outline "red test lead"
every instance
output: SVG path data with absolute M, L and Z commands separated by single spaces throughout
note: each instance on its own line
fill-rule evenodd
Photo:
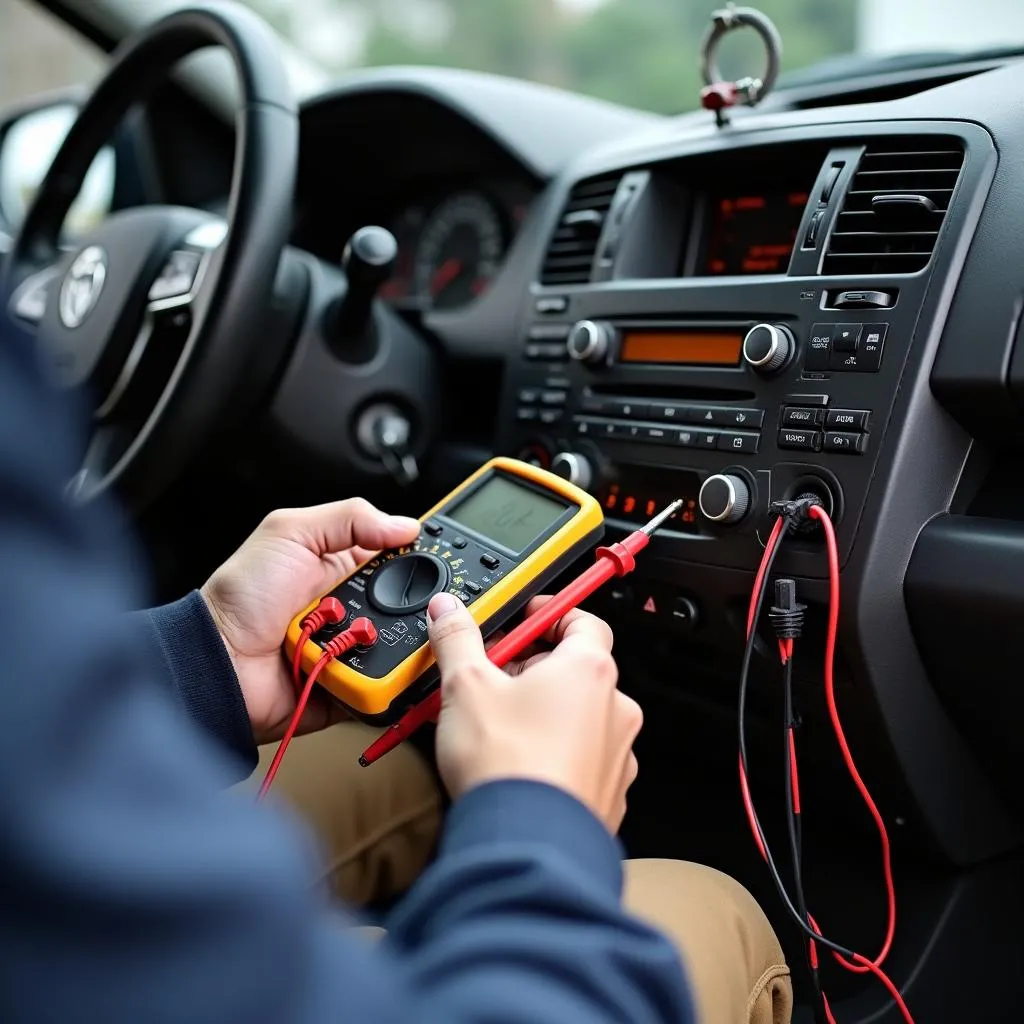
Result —
M 628 575 L 636 568 L 635 556 L 648 545 L 653 534 L 682 508 L 683 500 L 676 500 L 641 528 L 617 543 L 596 549 L 596 562 L 489 650 L 488 659 L 497 667 L 503 667 L 544 634 L 548 629 L 612 578 Z M 409 711 L 367 748 L 359 760 L 360 765 L 367 767 L 394 749 L 426 723 L 437 719 L 441 709 L 441 690 L 437 689 Z

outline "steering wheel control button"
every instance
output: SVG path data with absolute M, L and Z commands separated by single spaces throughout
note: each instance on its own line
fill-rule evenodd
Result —
M 500 567 L 500 560 L 495 556 L 485 552 L 480 558 L 480 562 L 483 567 L 492 572 Z
M 817 452 L 821 450 L 822 436 L 819 431 L 807 429 L 790 429 L 784 428 L 779 431 L 778 440 L 779 449 Z
M 793 334 L 787 326 L 774 324 L 759 324 L 749 331 L 743 343 L 743 357 L 747 365 L 759 373 L 767 375 L 777 372 L 786 366 L 795 352 L 796 344 Z
M 566 340 L 566 349 L 569 357 L 578 362 L 594 365 L 604 362 L 608 357 L 615 334 L 614 328 L 603 322 L 588 320 L 578 322 L 572 327 Z
M 848 454 L 862 454 L 866 439 L 862 433 L 834 432 L 825 432 L 824 439 L 824 451 L 829 452 Z
M 154 302 L 187 296 L 193 289 L 202 259 L 199 253 L 187 250 L 179 250 L 171 253 L 164 267 L 149 289 L 148 298 L 150 302 Z
M 368 598 L 376 608 L 387 615 L 404 615 L 423 610 L 434 595 L 444 590 L 448 582 L 448 568 L 442 560 L 429 553 L 417 552 L 393 559 L 382 566 L 372 577 L 368 590 Z
M 573 484 L 587 490 L 594 481 L 594 472 L 590 462 L 586 456 L 573 452 L 560 452 L 554 457 L 551 467 L 552 472 Z
M 869 410 L 858 410 L 834 409 L 827 412 L 825 423 L 826 428 L 830 430 L 862 432 L 867 432 L 871 414 Z
M 701 488 L 699 496 L 700 511 L 707 520 L 722 525 L 732 525 L 741 521 L 750 509 L 751 497 L 749 486 L 741 477 L 731 474 L 716 474 L 706 479 Z
M 724 432 L 718 435 L 717 449 L 721 451 L 729 451 L 744 454 L 755 454 L 759 451 L 760 435 L 755 433 Z
M 436 537 L 441 535 L 443 531 L 443 527 L 438 523 L 431 521 L 424 524 L 424 532 L 431 536 Z
M 782 415 L 782 427 L 806 428 L 820 426 L 824 418 L 825 410 L 821 408 L 785 408 Z

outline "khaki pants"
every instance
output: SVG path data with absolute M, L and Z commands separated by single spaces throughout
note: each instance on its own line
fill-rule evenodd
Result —
M 339 898 L 355 906 L 396 897 L 408 888 L 431 859 L 441 823 L 441 797 L 432 774 L 416 751 L 406 744 L 369 769 L 359 769 L 356 758 L 376 732 L 354 723 L 344 723 L 321 733 L 294 741 L 273 788 L 277 797 L 288 801 L 314 826 L 331 857 L 324 870 Z M 632 912 L 657 927 L 675 942 L 685 963 L 702 1024 L 789 1024 L 792 1008 L 792 988 L 782 949 L 764 913 L 746 890 L 730 877 L 702 865 L 665 860 L 627 861 L 625 902 Z M 263 748 L 257 781 L 269 765 L 275 748 Z

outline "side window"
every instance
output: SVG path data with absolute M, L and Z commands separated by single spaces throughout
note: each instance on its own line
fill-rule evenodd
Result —
M 102 67 L 102 56 L 96 48 L 31 0 L 0 0 L 0 108 L 48 91 L 94 81 Z

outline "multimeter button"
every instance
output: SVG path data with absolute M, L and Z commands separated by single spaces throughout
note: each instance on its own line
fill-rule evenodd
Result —
M 448 568 L 442 560 L 428 553 L 418 552 L 396 558 L 382 566 L 371 580 L 368 590 L 369 599 L 377 608 L 388 614 L 403 615 L 421 610 L 426 607 L 432 597 L 444 589 L 448 582 Z
M 483 590 L 482 586 L 474 581 L 466 581 L 463 588 L 470 594 L 475 596 L 481 594 Z
M 490 554 L 485 554 L 481 556 L 480 561 L 483 566 L 489 570 L 493 570 L 499 568 L 500 562 L 498 558 Z
M 426 533 L 432 536 L 439 536 L 442 532 L 443 529 L 441 525 L 435 522 L 427 522 L 423 528 Z
M 457 535 L 451 542 L 452 548 L 460 550 L 467 548 L 468 543 L 467 539 Z

